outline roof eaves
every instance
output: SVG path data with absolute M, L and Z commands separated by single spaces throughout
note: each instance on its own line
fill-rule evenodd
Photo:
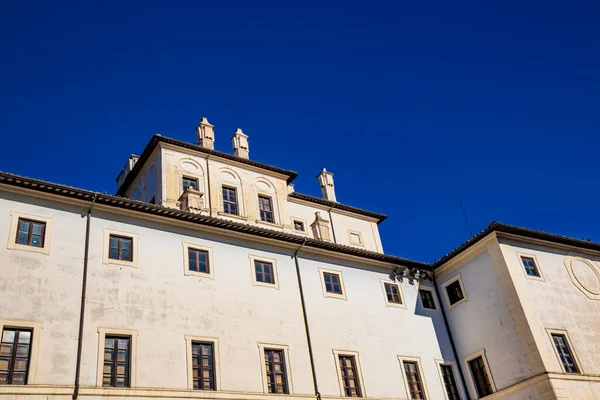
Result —
M 387 217 L 386 215 L 373 212 L 362 209 L 356 207 L 350 206 L 324 199 L 296 192 L 292 192 L 287 196 L 294 198 L 323 205 L 328 206 L 334 209 L 338 209 L 362 215 L 377 219 L 378 224 L 384 221 Z

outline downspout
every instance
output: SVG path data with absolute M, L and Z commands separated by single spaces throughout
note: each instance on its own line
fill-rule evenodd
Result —
M 293 256 L 295 263 L 299 289 L 304 322 L 306 336 L 313 381 L 315 393 L 317 400 L 321 400 L 321 395 L 318 388 L 317 378 L 316 374 L 313 351 L 306 310 L 305 301 L 302 282 L 297 254 L 300 250 L 305 244 L 308 238 L 304 238 L 304 240 L 300 246 L 296 250 Z
M 210 156 L 213 154 L 211 153 L 210 152 L 207 158 L 207 173 L 208 193 L 208 200 L 209 212 L 209 216 L 213 217 L 212 216 L 211 195 L 211 191 L 210 172 L 210 168 L 209 164 Z
M 465 393 L 468 399 L 469 397 L 469 393 L 464 373 L 463 372 L 463 366 L 461 360 L 459 359 L 454 340 L 452 335 L 447 317 L 443 305 L 441 296 L 439 292 L 437 283 L 435 277 L 435 272 L 433 272 L 433 286 L 436 293 L 439 305 L 443 318 L 448 335 L 449 339 L 456 362 L 458 366 L 458 370 Z
M 79 380 L 80 380 L 81 358 L 84 323 L 85 303 L 87 284 L 87 278 L 89 247 L 89 241 L 91 218 L 92 209 L 95 203 L 97 196 L 95 193 L 93 199 L 87 211 L 86 222 L 86 227 L 83 268 L 82 287 L 79 324 L 78 341 L 75 376 L 74 389 L 72 399 L 76 400 L 78 397 L 80 385 Z
M 337 243 L 334 226 L 332 216 L 331 211 L 333 207 L 333 206 L 329 208 L 328 212 L 332 229 L 332 233 L 333 239 L 335 244 L 338 244 Z

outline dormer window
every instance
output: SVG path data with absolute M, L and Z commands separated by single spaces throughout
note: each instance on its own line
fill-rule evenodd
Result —
M 187 177 L 183 176 L 182 181 L 183 192 L 187 191 L 188 188 L 192 188 L 194 190 L 198 190 L 198 180 L 194 178 Z

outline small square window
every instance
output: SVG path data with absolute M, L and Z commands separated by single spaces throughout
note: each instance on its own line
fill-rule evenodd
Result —
M 110 234 L 109 255 L 109 259 L 123 261 L 127 261 L 131 262 L 133 259 L 133 239 L 130 237 L 126 237 Z
M 528 276 L 539 277 L 540 277 L 539 271 L 534 258 L 532 257 L 521 256 L 521 260 L 524 267 L 525 271 Z
M 269 262 L 255 261 L 255 271 L 256 281 L 269 284 L 275 284 L 275 280 L 274 273 L 273 264 Z
M 451 306 L 457 305 L 467 300 L 466 299 L 461 281 L 460 275 L 459 275 L 450 282 L 444 285 L 449 303 L 450 307 Z
M 385 297 L 385 301 L 387 306 L 389 306 L 405 308 L 403 302 L 401 290 L 400 286 L 397 284 L 392 282 L 388 282 L 382 279 L 381 281 Z
M 294 225 L 294 230 L 302 232 L 305 232 L 305 226 L 303 221 L 295 220 L 293 221 Z
M 323 274 L 323 279 L 324 277 L 326 291 L 329 293 L 339 294 L 343 294 L 342 292 L 342 288 L 340 282 L 340 278 L 338 274 L 337 274 L 325 272 Z
M 198 180 L 194 178 L 187 177 L 183 177 L 182 180 L 182 186 L 183 192 L 187 191 L 188 187 L 194 190 L 198 190 Z
M 45 222 L 36 221 L 23 218 L 18 218 L 18 229 L 16 237 L 16 244 L 29 246 L 42 248 L 44 246 L 44 242 L 46 226 Z
M 209 259 L 209 255 L 208 251 L 190 248 L 188 250 L 188 267 L 190 271 L 198 272 L 201 273 L 210 274 Z
M 429 290 L 419 289 L 419 293 L 423 308 L 436 310 L 436 308 L 434 300 L 432 295 L 432 291 Z

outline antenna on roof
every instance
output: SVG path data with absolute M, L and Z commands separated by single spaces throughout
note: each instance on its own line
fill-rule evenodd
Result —
M 473 237 L 473 236 L 469 222 L 463 205 L 462 200 L 459 200 L 462 212 L 467 226 L 469 232 L 470 238 Z

